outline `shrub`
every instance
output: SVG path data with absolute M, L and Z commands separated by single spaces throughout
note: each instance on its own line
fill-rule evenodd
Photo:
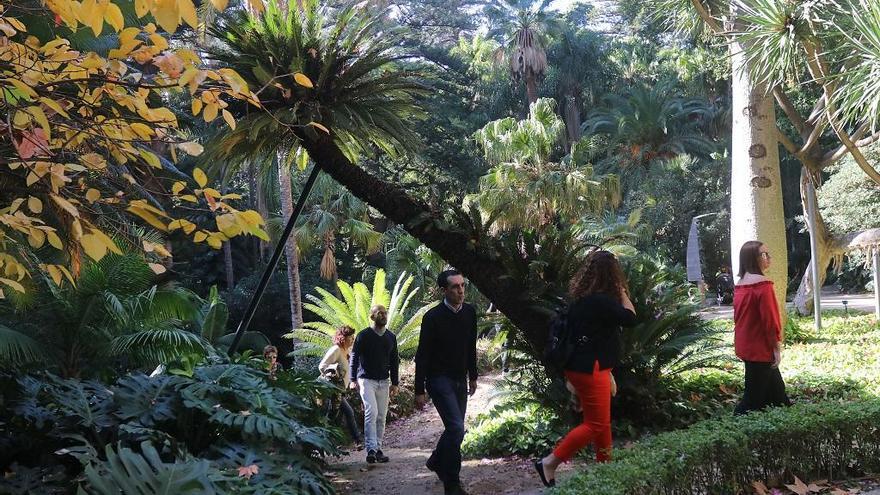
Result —
M 194 367 L 192 376 L 161 375 L 154 377 L 139 374 L 122 377 L 113 384 L 62 378 L 47 373 L 0 379 L 0 467 L 11 472 L 0 483 L 0 493 L 26 493 L 33 488 L 33 479 L 43 479 L 39 493 L 52 493 L 55 487 L 82 485 L 86 493 L 154 493 L 153 487 L 162 486 L 174 493 L 291 493 L 331 494 L 330 482 L 322 475 L 319 455 L 338 452 L 333 445 L 333 433 L 324 427 L 312 401 L 326 389 L 313 379 L 290 372 L 280 372 L 276 382 L 268 382 L 265 373 L 242 364 L 217 364 Z
M 564 433 L 564 428 L 556 415 L 551 411 L 532 403 L 507 402 L 494 407 L 490 411 L 478 415 L 475 426 L 469 427 L 462 446 L 462 454 L 467 457 L 500 457 L 515 454 L 527 456 L 545 454 Z
M 751 482 L 761 480 L 772 486 L 795 475 L 803 479 L 818 477 L 838 479 L 860 475 L 880 468 L 880 400 L 848 403 L 828 402 L 817 404 L 804 404 L 736 417 L 732 416 L 701 422 L 687 429 L 658 435 L 640 442 L 630 449 L 616 450 L 616 462 L 596 466 L 567 480 L 553 493 L 560 494 L 600 493 L 604 495 L 653 494 L 724 494 L 751 491 Z

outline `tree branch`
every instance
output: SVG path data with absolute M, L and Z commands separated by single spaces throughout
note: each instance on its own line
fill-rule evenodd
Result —
M 814 41 L 805 41 L 804 45 L 808 58 L 808 67 L 812 76 L 817 80 L 821 82 L 826 102 L 825 105 L 825 111 L 829 123 L 845 147 L 852 155 L 859 167 L 876 183 L 880 185 L 880 173 L 872 167 L 862 153 L 839 123 L 835 121 L 832 99 L 833 92 L 828 81 L 828 76 L 826 66 L 819 54 L 819 50 Z
M 794 156 L 798 157 L 799 151 L 797 146 L 777 125 L 776 129 L 777 139 L 783 146 L 788 152 Z
M 806 123 L 804 119 L 797 110 L 784 91 L 779 86 L 773 87 L 773 93 L 777 102 L 786 114 L 799 133 L 803 134 L 806 127 Z
M 863 123 L 856 132 L 853 137 L 856 146 L 862 148 L 880 140 L 880 131 L 877 132 L 867 137 L 863 137 L 869 126 L 867 123 Z M 844 145 L 842 145 L 835 150 L 825 153 L 821 160 L 821 164 L 822 168 L 832 165 L 842 158 L 848 151 Z
M 702 0 L 691 0 L 691 2 L 700 17 L 716 35 L 720 35 L 723 31 L 722 27 L 716 19 L 711 14 L 704 4 L 703 6 Z

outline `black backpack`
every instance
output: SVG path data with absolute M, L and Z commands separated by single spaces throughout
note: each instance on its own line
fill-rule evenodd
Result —
M 562 306 L 555 314 L 550 323 L 547 343 L 545 347 L 544 357 L 547 362 L 560 368 L 564 367 L 572 357 L 575 347 L 568 322 L 568 307 Z

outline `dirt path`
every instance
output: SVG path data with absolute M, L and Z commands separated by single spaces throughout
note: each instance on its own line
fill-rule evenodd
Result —
M 434 474 L 426 469 L 424 465 L 443 429 L 442 422 L 431 404 L 424 410 L 391 425 L 386 429 L 384 452 L 392 460 L 388 463 L 368 465 L 365 461 L 365 453 L 356 451 L 336 462 L 331 462 L 329 474 L 340 494 L 412 495 L 417 494 L 443 494 L 443 486 Z M 463 486 L 471 495 L 490 494 L 515 494 L 536 495 L 544 492 L 529 459 L 511 457 L 500 459 L 475 459 L 463 461 L 461 477 Z M 489 400 L 498 376 L 481 377 L 477 392 L 469 401 L 466 421 L 470 424 L 479 413 L 488 410 Z M 565 466 L 559 470 L 559 478 L 565 478 L 571 471 L 571 467 Z

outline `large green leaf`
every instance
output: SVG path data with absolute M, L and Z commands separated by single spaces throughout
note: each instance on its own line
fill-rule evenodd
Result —
M 143 442 L 140 454 L 129 448 L 120 446 L 107 446 L 105 453 L 106 461 L 89 464 L 85 469 L 85 492 L 103 495 L 135 494 L 146 495 L 182 495 L 187 494 L 210 495 L 216 493 L 215 486 L 209 478 L 211 468 L 208 460 L 193 460 L 168 463 L 163 461 L 154 447 L 149 442 Z

